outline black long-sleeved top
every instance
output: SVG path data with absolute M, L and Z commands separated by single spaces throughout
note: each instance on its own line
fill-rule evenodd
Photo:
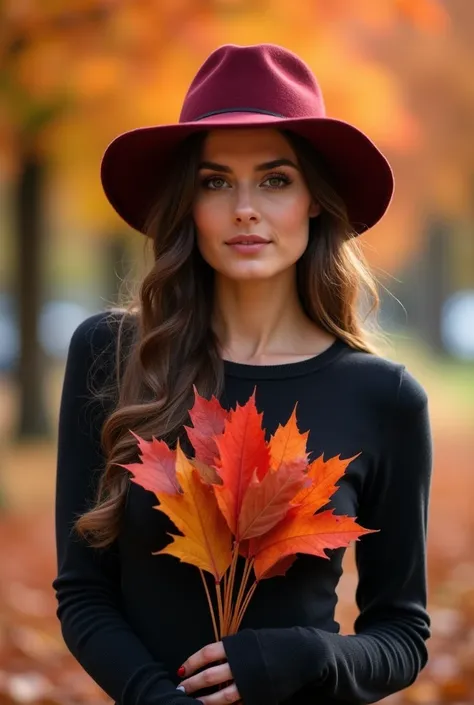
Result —
M 225 389 L 219 401 L 228 408 L 246 402 L 256 385 L 256 402 L 268 437 L 288 418 L 296 403 L 300 431 L 309 430 L 310 460 L 320 455 L 354 457 L 330 502 L 337 513 L 356 516 L 362 526 L 379 530 L 355 543 L 359 579 L 356 596 L 360 611 L 353 635 L 341 635 L 333 617 L 344 549 L 330 551 L 330 560 L 301 555 L 285 575 L 260 582 L 238 634 L 224 638 L 227 657 L 244 705 L 372 703 L 411 684 L 426 663 L 430 621 L 426 611 L 426 526 L 432 455 L 426 391 L 401 364 L 353 349 L 338 338 L 329 349 L 310 359 L 288 364 L 258 366 L 225 361 Z M 113 371 L 116 328 L 100 313 L 81 324 L 72 337 L 66 368 L 59 421 L 56 516 L 58 575 L 54 581 L 63 636 L 68 648 L 91 677 L 120 705 L 191 705 L 194 699 L 176 690 L 178 666 L 190 655 L 214 639 L 208 606 L 198 570 L 168 555 L 152 556 L 171 540 L 166 535 L 173 527 L 165 515 L 153 509 L 157 497 L 130 482 L 119 538 L 105 551 L 90 547 L 70 531 L 75 517 L 90 505 L 104 461 L 98 437 L 107 407 L 89 393 L 90 372 L 94 363 L 96 388 Z

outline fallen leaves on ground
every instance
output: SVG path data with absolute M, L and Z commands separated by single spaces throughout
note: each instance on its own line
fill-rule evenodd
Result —
M 102 705 L 112 702 L 83 670 L 68 651 L 61 637 L 60 626 L 55 614 L 56 602 L 51 583 L 55 575 L 54 530 L 52 511 L 43 511 L 38 514 L 5 514 L 0 517 L 0 552 L 2 567 L 0 577 L 0 705 L 11 705 L 18 703 L 37 705 Z

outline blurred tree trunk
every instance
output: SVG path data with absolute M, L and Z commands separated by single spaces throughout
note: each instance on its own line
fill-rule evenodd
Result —
M 445 220 L 434 217 L 427 223 L 426 247 L 421 264 L 421 273 L 424 286 L 423 314 L 420 321 L 421 327 L 428 342 L 437 353 L 446 353 L 441 334 L 441 316 L 443 304 L 451 292 L 452 284 L 452 230 Z
M 42 190 L 45 167 L 40 158 L 32 151 L 27 150 L 24 154 L 19 174 L 15 204 L 17 224 L 17 290 L 20 336 L 20 356 L 18 370 L 19 412 L 16 434 L 19 439 L 44 437 L 48 435 L 49 427 L 44 388 L 44 355 L 39 342 L 38 328 L 42 299 L 41 273 L 42 269 L 43 239 L 42 227 L 44 220 Z

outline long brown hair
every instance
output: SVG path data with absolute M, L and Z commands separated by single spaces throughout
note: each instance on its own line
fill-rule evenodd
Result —
M 193 403 L 193 384 L 203 396 L 219 395 L 224 383 L 223 364 L 219 351 L 219 342 L 211 327 L 214 272 L 196 248 L 192 208 L 197 182 L 198 167 L 205 132 L 189 137 L 176 154 L 165 190 L 151 212 L 146 226 L 153 246 L 153 266 L 143 279 L 136 299 L 130 303 L 121 319 L 116 349 L 116 381 L 114 409 L 102 426 L 102 442 L 106 463 L 100 482 L 95 505 L 78 519 L 75 529 L 95 547 L 106 547 L 118 536 L 128 485 L 128 474 L 120 465 L 132 462 L 136 454 L 136 442 L 128 429 L 133 430 L 143 438 L 159 437 L 173 445 L 182 432 L 183 424 L 189 423 L 188 411 Z M 362 251 L 349 222 L 344 203 L 332 186 L 327 170 L 309 143 L 303 137 L 284 132 L 294 150 L 311 195 L 322 207 L 322 213 L 311 221 L 308 247 L 297 263 L 297 285 L 301 304 L 307 316 L 326 331 L 343 340 L 353 348 L 376 354 L 377 350 L 369 341 L 369 331 L 363 327 L 364 320 L 379 309 L 379 298 L 375 279 L 368 269 Z M 132 345 L 125 352 L 123 329 L 131 321 L 134 332 Z M 360 310 L 365 306 L 365 319 Z

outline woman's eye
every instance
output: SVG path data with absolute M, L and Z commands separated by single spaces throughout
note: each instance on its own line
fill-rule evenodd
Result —
M 274 175 L 267 178 L 264 183 L 268 183 L 271 189 L 272 188 L 278 188 L 282 186 L 286 185 L 290 182 L 289 181 L 285 176 Z
M 219 189 L 223 187 L 225 185 L 226 181 L 221 177 L 219 177 L 215 176 L 217 177 L 212 177 L 206 180 L 205 182 L 205 186 L 212 189 Z
M 262 183 L 273 189 L 277 189 L 287 185 L 291 182 L 285 175 L 274 175 L 266 178 Z M 221 190 L 229 185 L 223 177 L 217 176 L 206 178 L 203 183 L 204 187 L 213 190 Z

